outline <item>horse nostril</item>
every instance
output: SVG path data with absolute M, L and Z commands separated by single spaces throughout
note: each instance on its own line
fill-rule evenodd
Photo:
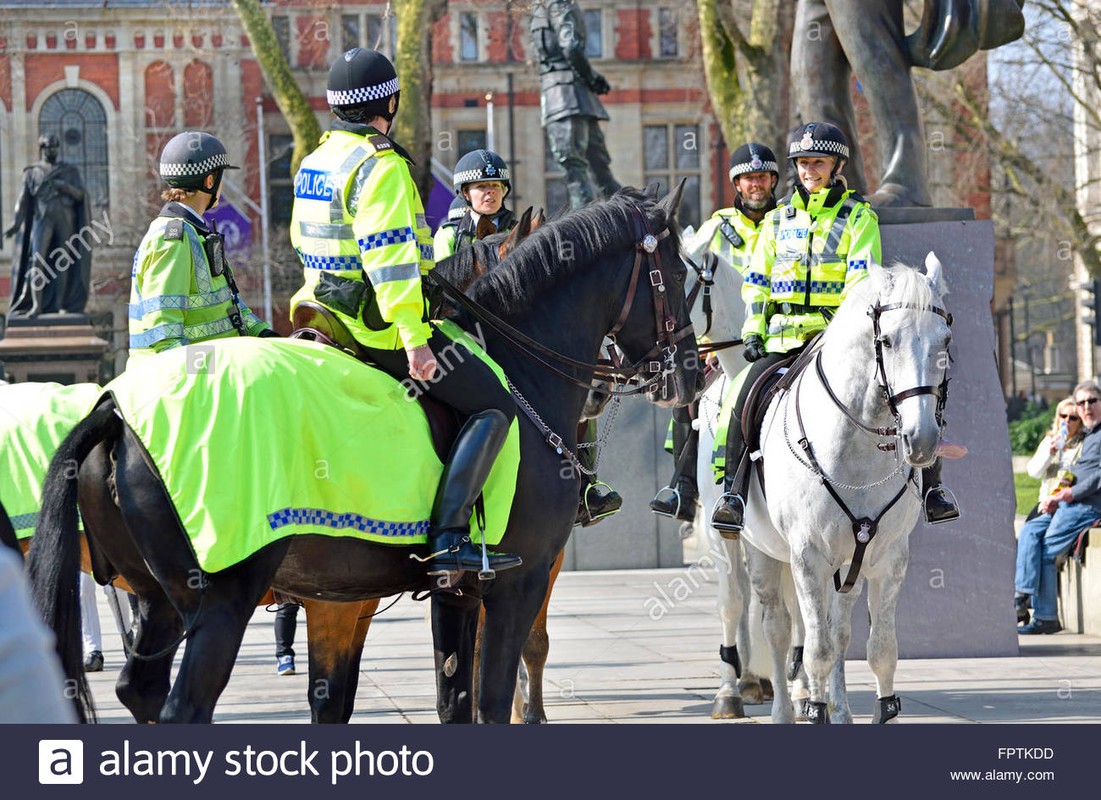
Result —
M 697 371 L 695 381 L 695 387 L 697 394 L 704 391 L 706 386 L 705 377 L 702 371 Z

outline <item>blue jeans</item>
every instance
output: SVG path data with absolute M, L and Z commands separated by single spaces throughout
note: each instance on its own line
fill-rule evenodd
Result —
M 1042 620 L 1058 620 L 1057 603 L 1058 598 L 1056 558 L 1071 548 L 1080 532 L 1101 519 L 1101 513 L 1090 506 L 1078 503 L 1061 503 L 1053 514 L 1041 514 L 1025 523 L 1019 534 L 1016 565 L 1015 586 L 1017 593 L 1032 595 L 1034 618 Z

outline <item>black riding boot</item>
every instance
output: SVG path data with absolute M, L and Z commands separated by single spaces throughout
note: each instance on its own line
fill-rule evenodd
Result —
M 711 524 L 723 538 L 737 539 L 744 526 L 745 499 L 742 494 L 735 491 L 733 486 L 736 472 L 744 454 L 745 446 L 738 416 L 734 412 L 728 424 L 725 452 L 724 494 L 720 499 L 712 515 Z
M 599 480 L 595 472 L 591 476 L 581 472 L 579 503 L 575 523 L 588 527 L 617 512 L 622 506 L 622 498 L 611 486 Z M 595 419 L 581 421 L 578 430 L 578 443 L 594 443 L 597 438 L 597 424 Z M 583 448 L 579 447 L 576 452 L 579 463 L 587 469 L 595 470 L 596 448 L 588 447 Z
M 925 490 L 924 503 L 924 513 L 925 521 L 930 524 L 937 524 L 946 522 L 959 518 L 960 512 L 951 494 L 941 485 L 941 459 L 937 458 L 932 466 L 925 468 L 922 472 L 922 485 Z
M 430 558 L 428 564 L 428 575 L 439 575 L 459 571 L 483 572 L 482 550 L 473 544 L 469 536 L 470 517 L 497 455 L 504 443 L 510 423 L 501 411 L 490 409 L 473 415 L 466 421 L 453 446 L 438 489 L 432 517 L 433 528 L 429 538 Z M 518 566 L 523 562 L 517 555 L 490 553 L 488 557 L 489 573 Z
M 694 430 L 690 417 L 685 422 L 677 418 L 675 411 L 672 429 L 674 463 L 681 466 L 680 472 L 672 486 L 663 487 L 650 502 L 649 506 L 653 512 L 685 521 L 694 521 L 698 497 L 696 464 L 697 460 L 699 436 L 698 431 Z

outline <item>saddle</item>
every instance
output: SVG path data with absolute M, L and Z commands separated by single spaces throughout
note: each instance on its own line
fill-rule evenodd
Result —
M 798 376 L 811 364 L 819 347 L 819 333 L 799 352 L 779 361 L 761 374 L 750 388 L 747 395 L 740 423 L 746 447 L 741 461 L 737 466 L 734 485 L 740 487 L 743 498 L 748 487 L 749 470 L 754 461 L 750 456 L 760 450 L 762 425 L 770 403 L 774 397 L 789 390 Z M 763 493 L 764 487 L 762 474 L 763 459 L 757 456 L 757 476 Z
M 366 349 L 356 340 L 337 316 L 321 304 L 304 300 L 296 306 L 292 313 L 292 322 L 294 329 L 290 337 L 314 341 L 337 349 L 374 368 L 379 368 L 371 359 Z M 461 426 L 457 411 L 421 392 L 417 399 L 427 419 L 435 453 L 442 462 L 446 462 Z

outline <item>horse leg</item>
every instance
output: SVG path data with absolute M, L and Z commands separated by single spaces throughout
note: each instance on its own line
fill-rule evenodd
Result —
M 379 599 L 356 602 L 328 602 L 302 597 L 308 633 L 308 648 L 309 670 L 308 695 L 312 723 L 347 723 L 352 715 L 359 677 L 359 666 L 365 639 L 374 613 L 379 605 Z
M 745 542 L 745 554 L 752 587 L 760 602 L 763 614 L 763 625 L 772 659 L 772 680 L 774 695 L 771 717 L 774 724 L 787 724 L 795 722 L 793 706 L 787 683 L 785 656 L 790 645 L 791 619 L 784 601 L 782 589 L 782 563 L 769 557 Z
M 830 627 L 834 660 L 829 679 L 830 723 L 852 724 L 852 715 L 848 700 L 845 676 L 845 657 L 851 637 L 851 616 L 862 587 L 863 578 L 861 576 L 848 593 L 831 592 Z
M 771 702 L 773 698 L 772 681 L 766 676 L 771 674 L 771 663 L 768 646 L 763 627 L 763 609 L 756 593 L 751 590 L 747 571 L 744 575 L 743 595 L 746 599 L 746 609 L 739 627 L 739 644 L 743 660 L 743 674 L 737 685 L 744 704 L 753 705 Z
M 829 599 L 828 593 L 832 591 L 828 567 L 824 558 L 809 546 L 801 548 L 793 544 L 792 551 L 793 556 L 792 569 L 800 609 L 806 628 L 806 637 L 804 649 L 804 664 L 808 679 L 809 698 L 804 704 L 804 710 L 810 722 L 819 723 L 828 722 L 826 693 L 828 676 L 833 664 L 828 615 Z
M 886 723 L 896 718 L 901 709 L 900 701 L 894 693 L 894 679 L 898 657 L 896 626 L 896 612 L 898 600 L 908 563 L 908 549 L 904 546 L 901 553 L 891 560 L 885 572 L 887 579 L 879 578 L 869 581 L 868 599 L 871 622 L 867 647 L 868 664 L 876 678 L 877 688 L 877 698 L 873 713 L 873 723 Z
M 437 689 L 437 710 L 440 721 L 444 723 L 469 723 L 473 721 L 473 665 L 480 604 L 477 599 L 469 596 L 436 595 L 432 600 L 431 614 Z M 516 674 L 513 665 L 513 680 Z
M 784 602 L 791 618 L 791 639 L 792 643 L 790 664 L 788 668 L 787 677 L 797 720 L 805 720 L 803 713 L 803 702 L 809 698 L 807 674 L 803 664 L 803 657 L 805 641 L 805 628 L 797 600 L 790 566 L 785 564 L 782 569 L 783 593 Z
M 712 560 L 718 563 L 718 611 L 723 633 L 720 649 L 720 686 L 714 700 L 711 712 L 712 719 L 737 719 L 745 717 L 742 694 L 738 684 L 741 674 L 741 658 L 749 655 L 744 651 L 739 655 L 738 642 L 746 639 L 740 630 L 744 618 L 745 604 L 744 588 L 748 583 L 748 575 L 746 571 L 739 542 L 721 538 L 709 524 L 705 526 L 710 538 Z
M 549 652 L 549 638 L 547 627 L 549 604 L 554 585 L 559 574 L 564 560 L 564 549 L 559 554 L 552 565 L 546 594 L 522 651 L 522 661 L 513 703 L 512 722 L 522 722 L 526 724 L 539 724 L 547 722 L 543 694 L 544 672 Z M 525 684 L 527 689 L 526 698 L 523 689 Z
M 117 698 L 131 713 L 137 723 L 154 723 L 158 721 L 170 689 L 170 674 L 180 635 L 183 629 L 180 618 L 162 590 L 154 583 L 152 587 L 143 587 L 138 594 L 138 617 L 135 638 L 131 652 L 119 674 L 115 689 Z M 160 653 L 154 660 L 146 657 Z

